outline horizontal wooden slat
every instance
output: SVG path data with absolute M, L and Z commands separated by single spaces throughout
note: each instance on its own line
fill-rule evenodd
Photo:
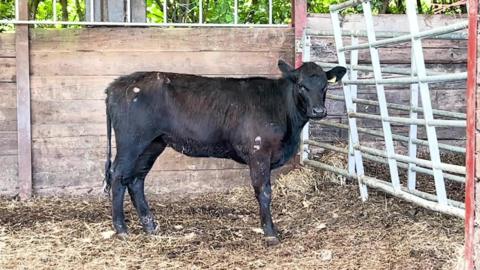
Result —
M 17 174 L 18 176 L 18 160 L 16 155 L 0 156 L 0 194 L 5 195 L 15 195 L 18 191 Z
M 233 28 L 117 28 L 100 27 L 102 28 L 95 28 L 71 29 L 66 30 L 36 29 L 31 30 L 31 47 L 32 51 L 58 52 L 93 51 L 107 52 L 112 51 L 124 51 L 129 53 L 136 51 L 152 52 L 157 51 L 176 51 L 193 52 L 206 51 L 265 52 L 293 50 L 293 29 L 287 28 L 283 29 L 277 28 L 241 28 L 237 29 Z
M 375 31 L 388 32 L 409 32 L 409 26 L 407 16 L 404 14 L 378 14 L 374 16 L 374 27 Z M 445 26 L 466 21 L 465 15 L 458 15 L 454 16 L 448 15 L 418 15 L 418 23 L 420 31 L 431 29 L 431 28 Z M 307 27 L 310 33 L 313 33 L 321 31 L 332 31 L 332 25 L 329 14 L 311 14 L 307 20 Z M 342 17 L 342 25 L 344 29 L 355 30 L 366 30 L 365 21 L 363 14 L 350 14 Z
M 89 99 L 104 100 L 106 96 L 105 91 L 106 87 L 118 76 L 46 76 L 48 77 L 31 76 L 31 93 L 33 101 L 50 101 L 73 100 L 82 100 Z
M 0 57 L 15 57 L 15 37 L 14 33 L 1 33 L 0 36 Z
M 14 83 L 0 83 L 0 108 L 16 108 L 16 84 Z
M 147 194 L 160 194 L 166 196 L 187 196 L 191 194 L 198 194 L 207 192 L 222 191 L 230 190 L 231 188 L 250 184 L 248 169 L 227 169 L 225 170 L 217 170 L 195 171 L 186 170 L 184 171 L 158 171 L 148 176 L 146 180 L 146 185 L 145 189 Z M 103 177 L 100 175 L 83 173 L 79 171 L 75 171 L 70 177 L 60 173 L 52 173 L 48 174 L 42 173 L 34 173 L 35 184 L 34 189 L 37 194 L 74 194 L 78 195 L 87 193 L 94 194 L 98 194 L 102 193 L 102 184 Z
M 467 63 L 467 53 L 466 55 L 467 42 L 462 40 L 426 40 L 422 42 L 425 62 L 427 64 L 450 63 Z M 329 62 L 337 62 L 337 58 L 335 49 L 335 45 L 333 37 L 318 37 L 312 39 L 312 48 L 311 53 L 312 61 Z M 397 44 L 399 45 L 390 46 L 386 48 L 380 48 L 379 51 L 380 62 L 383 64 L 409 64 L 411 60 L 411 49 L 410 44 Z M 371 63 L 369 49 L 363 49 L 365 50 L 360 50 L 358 55 L 360 64 L 367 64 Z M 346 55 L 348 64 L 350 55 L 348 52 Z M 346 40 L 345 45 L 350 44 Z
M 17 155 L 17 147 L 18 149 L 17 140 L 17 133 L 15 132 L 0 132 L 0 156 L 11 155 Z
M 0 131 L 16 131 L 17 129 L 17 124 L 16 120 L 0 120 Z
M 291 59 L 291 52 L 185 52 L 132 52 L 128 53 L 122 52 L 38 52 L 32 51 L 31 70 L 33 76 L 64 75 L 70 76 L 117 75 L 123 75 L 138 71 L 156 71 L 197 74 L 270 74 L 274 75 L 280 73 L 277 66 L 278 59 Z
M 69 123 L 63 124 L 64 123 L 54 124 L 36 124 L 32 126 L 32 138 L 35 139 L 56 138 L 61 137 L 73 137 L 96 136 L 106 136 L 106 123 L 93 123 L 89 123 L 73 124 Z
M 0 108 L 0 121 L 15 121 L 16 119 L 16 108 Z
M 105 92 L 106 87 L 119 76 L 32 76 L 31 81 L 32 101 L 53 101 L 76 100 L 105 100 L 106 97 Z M 248 74 L 234 75 L 230 74 L 222 75 L 213 75 L 211 76 L 232 77 L 237 77 L 260 76 L 272 77 L 272 74 Z
M 16 66 L 15 62 L 15 58 L 6 58 L 0 57 L 0 82 L 15 82 L 16 74 L 15 66 Z
M 101 100 L 73 100 L 69 101 L 32 101 L 32 125 L 43 124 L 57 124 L 61 123 L 65 124 L 80 123 L 104 123 L 106 118 L 105 113 L 105 101 Z
M 34 160 L 34 167 L 36 172 L 60 172 L 64 171 L 67 174 L 69 170 L 96 171 L 101 174 L 104 169 L 104 163 L 106 159 L 106 143 L 103 147 L 91 148 L 54 148 L 47 144 L 41 144 L 37 143 L 34 147 L 35 151 Z M 194 158 L 183 155 L 168 148 L 160 156 L 151 171 L 161 171 L 168 170 L 172 171 L 191 170 L 206 170 L 223 169 L 244 168 L 245 166 L 230 160 L 225 159 L 205 158 Z

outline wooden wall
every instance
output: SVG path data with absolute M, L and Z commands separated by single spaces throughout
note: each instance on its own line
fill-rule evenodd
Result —
M 16 110 L 15 57 L 15 35 L 12 33 L 0 34 L 0 193 L 15 193 L 18 188 L 17 177 L 18 172 L 17 167 L 17 135 Z
M 428 68 L 448 73 L 466 71 L 467 54 L 467 40 L 441 40 L 427 39 L 423 41 L 425 62 Z M 329 15 L 311 15 L 308 20 L 308 30 L 312 35 L 312 61 L 337 63 L 334 40 L 332 36 L 321 36 L 317 34 L 322 31 L 332 31 Z M 465 112 L 466 105 L 465 100 L 466 82 L 450 82 L 452 83 L 430 84 L 432 104 L 434 108 L 439 109 L 460 112 Z M 409 42 L 380 49 L 380 61 L 384 66 L 393 67 L 410 67 L 411 57 L 411 47 Z M 374 17 L 375 31 L 388 31 L 409 32 L 407 19 L 405 15 L 380 15 Z M 347 131 L 334 128 L 326 128 L 313 122 L 310 134 L 316 139 L 326 141 L 347 140 Z M 435 15 L 437 16 L 419 16 L 419 25 L 421 30 L 457 23 L 466 19 L 449 16 Z M 438 138 L 442 141 L 464 146 L 465 142 L 465 128 L 437 128 Z M 387 102 L 409 104 L 409 88 L 398 86 L 385 86 Z M 330 100 L 327 105 L 329 116 L 329 120 L 341 123 L 348 124 L 346 120 L 344 103 Z M 366 30 L 362 15 L 348 15 L 343 18 L 343 28 L 351 30 Z M 375 86 L 363 86 L 358 88 L 358 94 L 360 98 L 377 100 Z M 374 120 L 368 120 L 360 119 L 358 127 L 365 127 L 381 131 L 381 122 Z M 370 55 L 368 50 L 360 50 L 359 55 L 359 65 L 370 65 Z M 397 134 L 408 135 L 408 126 L 392 124 L 393 130 Z M 359 111 L 364 111 L 379 114 L 377 106 L 359 106 Z M 343 92 L 338 85 L 330 93 L 343 96 Z M 402 115 L 407 116 L 408 112 L 390 110 L 391 115 Z M 362 135 L 361 140 L 375 141 L 379 139 L 371 136 Z M 359 77 L 372 78 L 374 74 L 368 73 L 359 73 Z M 424 127 L 419 129 L 419 138 L 426 138 Z M 344 44 L 350 44 L 350 37 L 345 37 Z M 366 39 L 361 39 L 359 43 L 365 43 Z M 347 54 L 347 63 L 349 60 L 349 54 Z
M 293 30 L 289 28 L 279 29 L 183 28 L 171 29 L 149 28 L 88 28 L 56 30 L 32 29 L 30 33 L 30 58 L 33 158 L 33 191 L 38 194 L 66 193 L 73 194 L 98 193 L 102 184 L 106 147 L 105 103 L 104 89 L 115 77 L 137 71 L 159 71 L 189 73 L 213 76 L 278 76 L 277 61 L 280 57 L 293 62 Z M 147 182 L 149 192 L 164 194 L 194 193 L 212 190 L 224 190 L 248 182 L 246 168 L 232 161 L 217 159 L 188 158 L 168 149 L 156 163 Z M 0 121 L 0 158 L 9 162 L 0 164 L 0 169 L 7 170 L 8 174 L 0 174 L 0 188 L 2 193 L 14 194 L 16 169 L 15 96 L 15 85 L 9 73 L 15 74 L 14 58 L 0 58 L 0 68 L 9 72 L 0 72 L 1 81 L 9 81 L 1 84 Z M 14 47 L 8 47 L 6 42 L 1 42 L 1 50 L 14 55 Z M 12 42 L 10 35 L 1 35 L 2 39 Z

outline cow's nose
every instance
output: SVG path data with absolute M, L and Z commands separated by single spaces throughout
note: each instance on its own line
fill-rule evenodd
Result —
M 313 108 L 313 111 L 314 115 L 318 115 L 318 116 L 322 115 L 326 115 L 326 109 L 324 108 Z

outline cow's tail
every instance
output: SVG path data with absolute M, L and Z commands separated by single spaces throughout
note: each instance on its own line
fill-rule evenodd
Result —
M 110 194 L 111 182 L 112 175 L 111 174 L 111 137 L 112 131 L 110 114 L 108 108 L 108 98 L 107 96 L 106 109 L 106 113 L 107 133 L 107 155 L 105 165 L 105 175 L 103 191 L 108 195 Z

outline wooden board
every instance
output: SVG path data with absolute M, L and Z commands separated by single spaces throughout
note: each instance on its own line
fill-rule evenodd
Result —
M 82 52 L 40 52 L 32 51 L 31 58 L 33 76 L 91 76 L 102 75 L 113 76 L 124 75 L 138 71 L 156 71 L 210 75 L 235 74 L 261 74 L 280 75 L 277 65 L 278 59 L 290 59 L 292 53 L 288 51 L 280 52 L 220 52 L 216 51 L 194 52 L 131 52 L 127 54 L 123 52 L 98 52 L 94 51 Z
M 374 16 L 374 27 L 375 31 L 392 32 L 409 32 L 409 26 L 406 14 L 378 14 Z M 445 26 L 466 21 L 466 15 L 457 15 L 453 16 L 447 15 L 417 15 L 418 23 L 420 31 L 431 29 L 431 28 Z M 332 31 L 332 25 L 329 14 L 312 14 L 308 17 L 307 24 L 308 33 L 317 33 L 321 31 Z M 363 14 L 350 14 L 342 18 L 342 25 L 345 29 L 366 31 L 365 20 Z
M 14 83 L 0 83 L 0 108 L 16 108 L 16 84 Z
M 0 36 L 0 58 L 9 57 L 14 58 L 15 56 L 15 34 L 13 33 L 1 33 Z
M 174 28 L 103 28 L 91 28 L 62 30 L 42 29 L 34 29 L 31 34 L 32 42 L 32 50 L 36 52 L 72 52 L 92 51 L 107 52 L 111 51 L 134 52 L 200 52 L 204 51 L 257 52 L 288 51 L 293 49 L 293 31 L 289 28 Z
M 14 195 L 18 193 L 18 161 L 16 155 L 11 155 L 1 156 L 0 154 L 0 169 L 2 173 L 0 173 L 0 195 Z
M 466 64 L 467 56 L 466 52 L 467 44 L 466 40 L 425 40 L 422 42 L 423 48 L 425 64 L 449 64 L 462 63 Z M 312 61 L 327 62 L 337 62 L 336 52 L 333 37 L 313 37 L 311 40 L 312 44 L 311 55 Z M 390 46 L 386 48 L 380 48 L 379 51 L 380 62 L 383 64 L 409 64 L 411 57 L 411 47 L 409 43 L 404 43 Z M 359 64 L 367 64 L 371 63 L 369 50 L 359 50 Z M 350 54 L 346 53 L 347 63 L 349 62 Z M 345 39 L 345 46 L 350 43 Z M 362 39 L 363 43 L 367 41 Z
M 0 57 L 0 82 L 15 82 L 16 78 L 16 69 L 15 58 L 7 57 L 8 58 L 2 57 Z

